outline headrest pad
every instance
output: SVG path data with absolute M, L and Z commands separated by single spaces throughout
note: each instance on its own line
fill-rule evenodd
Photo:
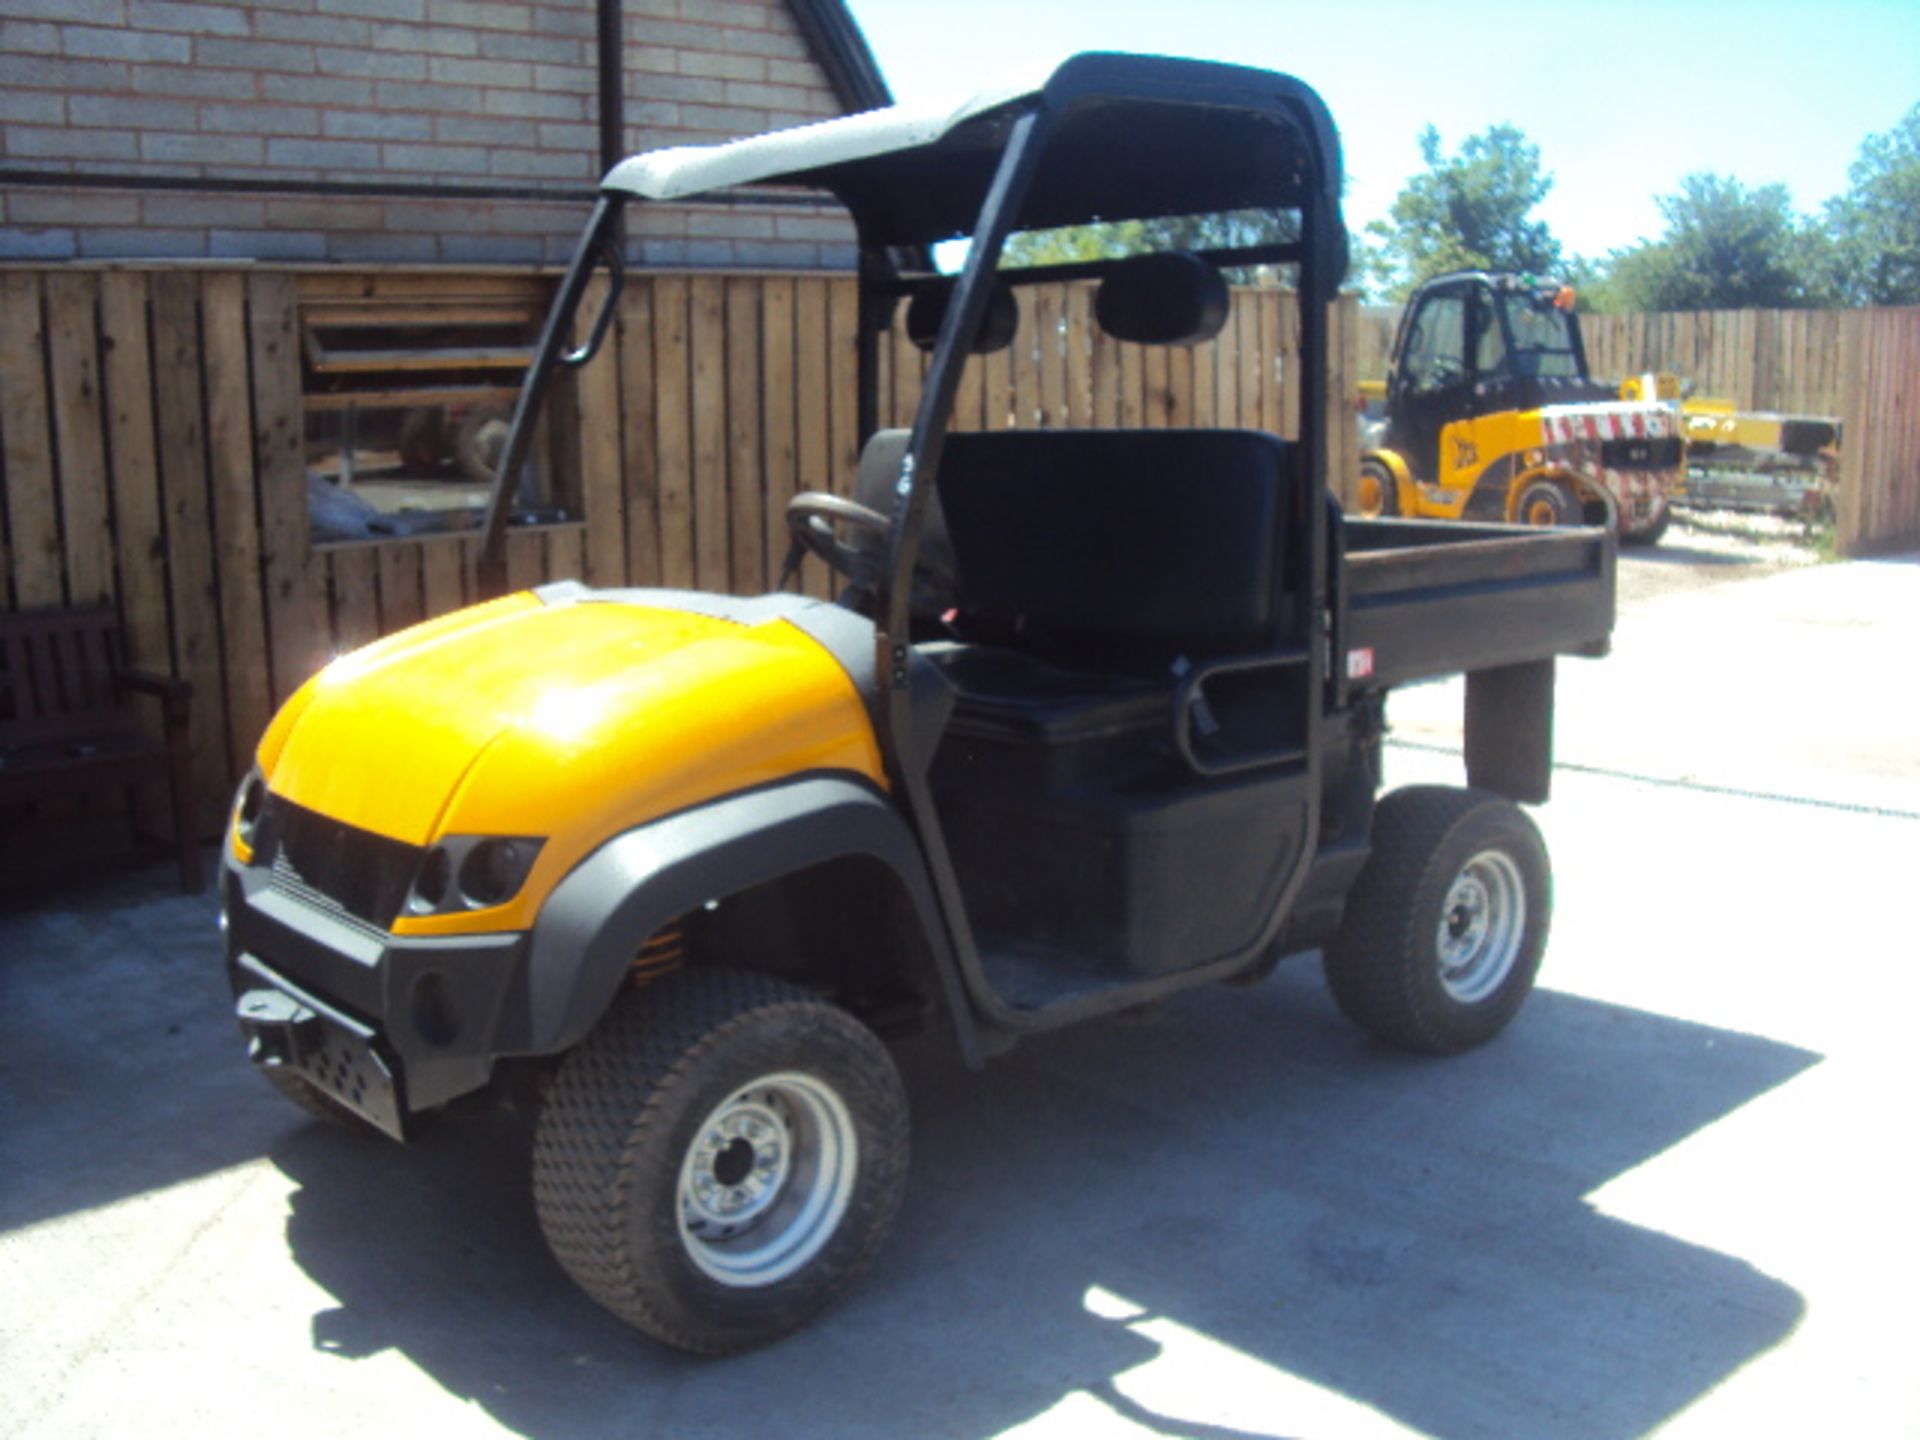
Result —
M 1103 330 L 1116 339 L 1132 343 L 1189 346 L 1210 341 L 1223 327 L 1230 309 L 1230 296 L 1224 277 L 1204 260 L 1186 251 L 1172 251 L 1131 257 L 1114 265 L 1102 279 L 1095 301 L 1095 315 Z
M 1018 326 L 1018 310 L 1011 290 L 1005 283 L 996 281 L 989 292 L 981 325 L 969 353 L 984 355 L 1006 348 L 1012 341 Z M 935 343 L 953 292 L 953 281 L 943 281 L 923 287 L 913 294 L 907 313 L 907 334 L 912 343 L 923 351 L 930 351 Z

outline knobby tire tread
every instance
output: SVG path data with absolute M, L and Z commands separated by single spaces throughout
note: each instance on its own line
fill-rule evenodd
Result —
M 534 1144 L 534 1196 L 543 1234 L 567 1274 L 600 1304 L 629 1324 L 676 1348 L 713 1356 L 757 1344 L 719 1340 L 682 1322 L 651 1299 L 640 1277 L 648 1256 L 625 1235 L 620 1219 L 648 1147 L 686 1078 L 706 1057 L 779 1009 L 792 1010 L 787 1022 L 820 1032 L 823 1041 L 838 1025 L 858 1023 L 801 988 L 755 972 L 703 967 L 621 995 L 593 1033 L 568 1059 L 543 1104 Z M 890 1217 L 905 1186 L 904 1146 L 899 1156 L 862 1156 L 862 1169 L 875 1166 L 877 1208 Z M 883 1224 L 840 1275 L 844 1287 L 870 1266 L 885 1236 Z

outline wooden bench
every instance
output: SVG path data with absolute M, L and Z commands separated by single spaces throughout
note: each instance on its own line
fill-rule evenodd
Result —
M 110 605 L 0 614 L 0 806 L 32 803 L 62 795 L 135 785 L 164 777 L 170 785 L 174 843 L 182 888 L 197 894 L 203 883 L 195 832 L 188 732 L 191 684 L 125 666 L 119 619 Z M 142 724 L 134 701 L 139 694 L 158 699 L 164 731 L 158 740 Z

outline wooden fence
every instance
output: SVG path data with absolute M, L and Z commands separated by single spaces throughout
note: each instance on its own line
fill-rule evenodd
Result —
M 1836 503 L 1836 535 L 1843 554 L 1867 554 L 1920 543 L 1920 308 L 1833 311 L 1762 311 L 1584 316 L 1585 337 L 1595 374 L 1620 376 L 1661 369 L 1692 379 L 1699 394 L 1726 398 L 1747 409 L 1838 416 L 1843 425 Z
M 315 545 L 308 525 L 300 305 L 353 286 L 353 293 L 395 303 L 447 289 L 447 272 L 353 275 L 286 270 L 62 268 L 0 271 L 1 596 L 9 609 L 112 600 L 122 609 L 132 660 L 193 682 L 195 779 L 210 832 L 275 705 L 334 654 L 471 600 L 472 536 L 459 533 Z M 659 584 L 754 592 L 774 584 L 786 547 L 783 506 L 798 489 L 849 490 L 857 465 L 854 368 L 855 289 L 850 279 L 815 276 L 659 274 L 629 279 L 606 348 L 554 402 L 583 521 L 513 532 L 507 558 L 516 585 L 575 576 L 597 585 Z M 1297 306 L 1286 292 L 1240 291 L 1226 331 L 1192 350 L 1119 345 L 1093 325 L 1087 285 L 1023 288 L 1021 338 L 1012 349 L 969 363 L 957 404 L 961 426 L 1251 426 L 1292 436 L 1298 427 Z M 903 424 L 919 394 L 925 359 L 911 344 L 886 338 L 882 417 Z M 1331 391 L 1350 414 L 1355 306 L 1334 306 Z M 1344 479 L 1356 469 L 1352 425 L 1332 425 L 1332 473 Z M 475 275 L 458 282 L 479 289 L 526 279 Z M 825 594 L 826 576 L 811 563 L 804 583 Z

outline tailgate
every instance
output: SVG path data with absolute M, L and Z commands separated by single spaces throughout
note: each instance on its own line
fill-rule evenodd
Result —
M 1568 653 L 1604 655 L 1614 621 L 1616 542 L 1610 531 L 1589 527 L 1559 529 L 1396 520 L 1344 520 L 1335 528 L 1342 554 L 1334 569 L 1338 588 L 1334 674 L 1359 685 L 1391 685 L 1418 679 L 1483 670 Z

